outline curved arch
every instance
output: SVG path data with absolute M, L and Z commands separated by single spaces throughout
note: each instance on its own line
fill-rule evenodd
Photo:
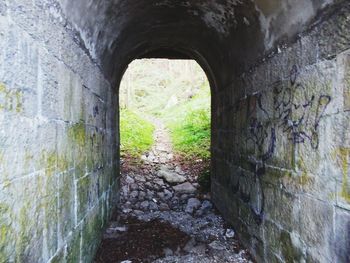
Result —
M 212 98 L 216 93 L 218 86 L 217 81 L 214 73 L 209 64 L 204 56 L 190 48 L 177 45 L 172 47 L 160 45 L 158 46 L 153 46 L 149 48 L 145 48 L 145 45 L 141 45 L 129 52 L 134 56 L 130 56 L 122 66 L 121 69 L 121 74 L 118 74 L 117 85 L 116 87 L 119 92 L 120 82 L 127 69 L 129 64 L 134 60 L 140 58 L 145 58 L 146 54 L 149 54 L 158 50 L 166 48 L 168 50 L 184 54 L 190 59 L 195 60 L 202 69 L 206 75 L 210 84 L 211 94 Z M 152 58 L 157 58 L 156 56 Z

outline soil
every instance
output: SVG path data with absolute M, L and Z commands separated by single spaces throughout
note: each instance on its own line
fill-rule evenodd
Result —
M 205 192 L 198 183 L 198 178 L 201 172 L 209 166 L 205 160 L 194 160 L 192 163 L 174 155 L 168 133 L 164 125 L 158 120 L 152 119 L 156 128 L 154 135 L 155 143 L 151 150 L 138 159 L 123 157 L 120 182 L 120 203 L 116 204 L 117 213 L 112 217 L 96 256 L 95 263 L 121 262 L 126 263 L 151 262 L 160 263 L 172 263 L 176 262 L 183 263 L 221 263 L 225 262 L 240 263 L 248 263 L 253 262 L 247 250 L 242 247 L 236 237 L 234 229 L 224 220 L 211 201 L 210 192 Z
M 95 263 L 115 263 L 129 260 L 134 263 L 151 262 L 158 258 L 165 257 L 164 249 L 168 248 L 174 250 L 181 250 L 190 239 L 190 236 L 174 227 L 169 223 L 158 220 L 154 220 L 147 222 L 141 221 L 134 217 L 120 218 L 120 223 L 128 226 L 127 231 L 121 233 L 117 236 L 113 238 L 104 238 L 96 256 Z

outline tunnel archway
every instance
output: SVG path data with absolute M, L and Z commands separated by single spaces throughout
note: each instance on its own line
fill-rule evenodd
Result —
M 136 59 L 141 59 L 145 58 L 152 59 L 191 59 L 197 62 L 202 69 L 206 76 L 208 80 L 211 93 L 211 130 L 215 125 L 215 120 L 216 118 L 214 113 L 217 112 L 215 105 L 216 100 L 215 95 L 217 91 L 217 83 L 215 75 L 210 66 L 204 57 L 193 50 L 187 48 L 183 48 L 179 46 L 170 48 L 165 46 L 157 47 L 152 46 L 151 48 L 146 48 L 143 44 L 142 46 L 130 52 L 130 57 L 132 57 L 125 65 L 121 70 L 121 77 L 117 78 L 119 79 L 117 86 L 119 91 L 121 81 L 127 69 L 129 64 Z M 210 149 L 212 149 L 213 140 L 213 136 L 211 131 L 211 146 Z M 212 150 L 210 150 L 212 157 Z
M 214 181 L 212 185 L 216 206 L 235 227 L 239 236 L 258 261 L 279 262 L 303 261 L 318 262 L 349 262 L 349 241 L 350 195 L 349 164 L 350 142 L 349 134 L 350 3 L 346 0 L 291 0 L 281 1 L 259 0 L 246 1 L 234 0 L 124 0 L 49 0 L 41 1 L 8 0 L 0 2 L 0 247 L 0 261 L 47 262 L 53 261 L 90 262 L 109 218 L 118 192 L 118 122 L 117 118 L 119 82 L 129 62 L 138 57 L 183 57 L 195 59 L 205 70 L 212 86 L 213 131 L 212 144 Z

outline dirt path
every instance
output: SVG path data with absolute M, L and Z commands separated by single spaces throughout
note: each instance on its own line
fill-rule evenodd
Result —
M 159 263 L 172 262 L 199 262 L 203 263 L 228 262 L 250 262 L 248 253 L 240 248 L 233 229 L 227 226 L 222 217 L 217 213 L 210 200 L 210 195 L 199 192 L 195 177 L 185 173 L 173 160 L 173 154 L 169 135 L 164 125 L 159 120 L 151 118 L 156 128 L 154 135 L 155 143 L 151 150 L 142 157 L 143 165 L 133 166 L 127 163 L 123 164 L 121 179 L 121 193 L 118 211 L 113 217 L 108 228 L 105 233 L 101 246 L 96 257 L 96 262 L 122 262 L 126 263 L 145 262 L 155 262 Z

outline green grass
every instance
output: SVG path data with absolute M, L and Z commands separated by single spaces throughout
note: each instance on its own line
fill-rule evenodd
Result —
M 165 122 L 169 128 L 175 152 L 186 159 L 197 158 L 205 159 L 206 160 L 210 158 L 210 92 L 208 87 L 203 86 L 198 94 L 188 101 L 167 110 L 161 117 Z
M 123 156 L 138 157 L 150 149 L 153 144 L 153 138 L 154 126 L 149 122 L 130 110 L 122 109 L 120 113 L 120 125 L 121 147 L 121 155 Z

